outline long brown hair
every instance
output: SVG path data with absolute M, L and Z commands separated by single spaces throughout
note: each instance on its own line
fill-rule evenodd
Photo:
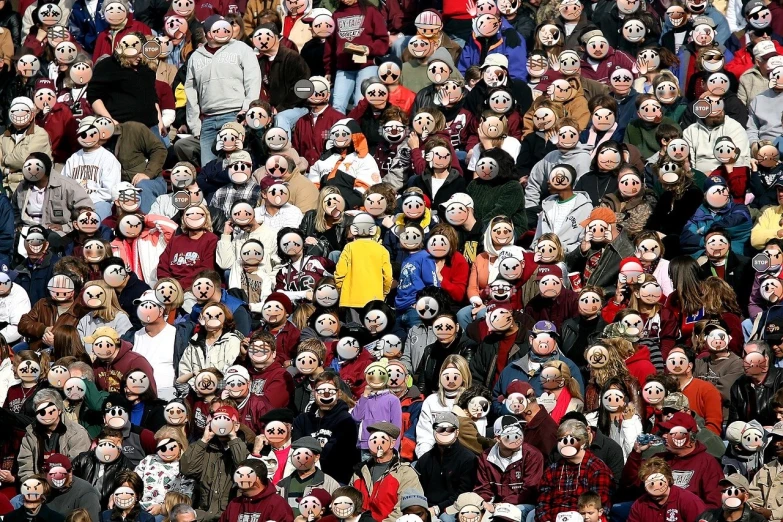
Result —
M 694 259 L 688 256 L 678 256 L 671 260 L 668 271 L 676 292 L 674 304 L 678 305 L 683 312 L 689 315 L 696 314 L 702 307 L 704 295 L 704 290 L 699 277 L 699 265 Z
M 709 276 L 702 284 L 704 294 L 703 303 L 705 314 L 718 315 L 728 312 L 741 316 L 741 311 L 737 301 L 737 296 L 735 291 L 726 281 L 714 276 Z

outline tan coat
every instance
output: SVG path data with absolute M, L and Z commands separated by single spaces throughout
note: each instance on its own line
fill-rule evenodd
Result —
M 4 28 L 0 28 L 0 52 L 4 64 L 10 66 L 14 52 L 14 44 L 12 38 L 11 33 L 8 29 Z
M 778 474 L 778 466 L 777 459 L 763 466 L 754 477 L 752 481 L 748 492 L 751 496 L 748 502 L 751 506 L 758 507 L 763 507 L 772 510 L 772 520 L 783 520 L 783 474 Z
M 250 37 L 260 23 L 260 18 L 261 12 L 267 9 L 275 10 L 276 11 L 281 4 L 281 0 L 248 0 L 246 10 L 243 18 L 246 37 Z
M 17 143 L 12 136 L 10 130 L 6 130 L 0 137 L 0 163 L 4 169 L 9 171 L 5 184 L 9 188 L 11 192 L 14 192 L 19 184 L 23 179 L 21 172 L 22 166 L 31 152 L 42 152 L 46 154 L 51 158 L 52 154 L 48 133 L 41 127 L 33 123 L 25 133 L 23 138 Z

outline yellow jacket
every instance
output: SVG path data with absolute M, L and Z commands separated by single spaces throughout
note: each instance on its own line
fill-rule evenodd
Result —
M 766 208 L 751 231 L 750 241 L 752 246 L 756 249 L 760 250 L 764 248 L 765 244 L 769 239 L 776 238 L 779 230 L 783 228 L 781 221 L 782 215 L 779 206 L 775 206 Z
M 360 238 L 349 243 L 344 247 L 337 264 L 334 276 L 337 288 L 340 292 L 340 306 L 345 307 L 360 308 L 372 300 L 383 300 L 390 291 L 393 277 L 389 253 L 382 245 L 371 238 Z

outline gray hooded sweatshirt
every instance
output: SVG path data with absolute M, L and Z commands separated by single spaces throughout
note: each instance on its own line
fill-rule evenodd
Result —
M 566 164 L 571 166 L 576 170 L 577 178 L 573 181 L 574 186 L 580 177 L 590 171 L 591 156 L 592 146 L 579 143 L 572 149 L 562 151 L 559 149 L 548 153 L 544 158 L 534 165 L 529 177 L 525 192 L 525 208 L 533 208 L 539 206 L 541 202 L 541 195 L 544 188 L 546 188 L 549 174 L 557 164 Z
M 579 247 L 585 229 L 579 223 L 588 218 L 593 208 L 590 196 L 586 192 L 578 191 L 573 194 L 574 204 L 568 216 L 558 229 L 554 230 L 554 212 L 555 206 L 560 204 L 558 195 L 552 195 L 544 199 L 541 204 L 542 210 L 539 214 L 538 222 L 534 239 L 534 245 L 540 236 L 546 233 L 555 233 L 559 238 L 567 254 Z

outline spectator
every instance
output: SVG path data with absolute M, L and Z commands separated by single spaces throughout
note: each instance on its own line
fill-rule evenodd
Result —
M 100 498 L 98 493 L 92 485 L 83 479 L 74 476 L 71 460 L 63 454 L 56 453 L 50 455 L 44 467 L 51 492 L 45 499 L 47 506 L 64 517 L 68 516 L 71 512 L 79 508 L 83 508 L 87 510 L 91 519 L 97 520 L 100 514 Z
M 239 463 L 234 476 L 234 482 L 237 486 L 241 496 L 233 499 L 229 502 L 219 520 L 223 522 L 229 522 L 249 515 L 281 522 L 293 522 L 294 518 L 292 510 L 285 500 L 278 495 L 274 485 L 270 485 L 267 475 L 267 468 L 261 460 L 253 458 Z M 247 502 L 247 498 L 253 502 Z
M 765 341 L 755 340 L 749 342 L 744 346 L 742 354 L 744 371 L 744 375 L 739 377 L 731 387 L 728 422 L 729 424 L 738 420 L 746 422 L 755 419 L 766 426 L 776 423 L 776 418 L 771 408 L 771 401 L 775 394 L 783 385 L 783 369 L 776 366 L 771 366 L 772 356 L 769 346 Z
M 645 462 L 639 469 L 639 479 L 645 489 L 645 494 L 633 503 L 628 520 L 634 522 L 642 521 L 664 509 L 670 518 L 679 522 L 685 522 L 698 519 L 700 513 L 704 511 L 705 505 L 699 497 L 687 490 L 677 486 L 671 468 L 663 459 L 656 457 Z

